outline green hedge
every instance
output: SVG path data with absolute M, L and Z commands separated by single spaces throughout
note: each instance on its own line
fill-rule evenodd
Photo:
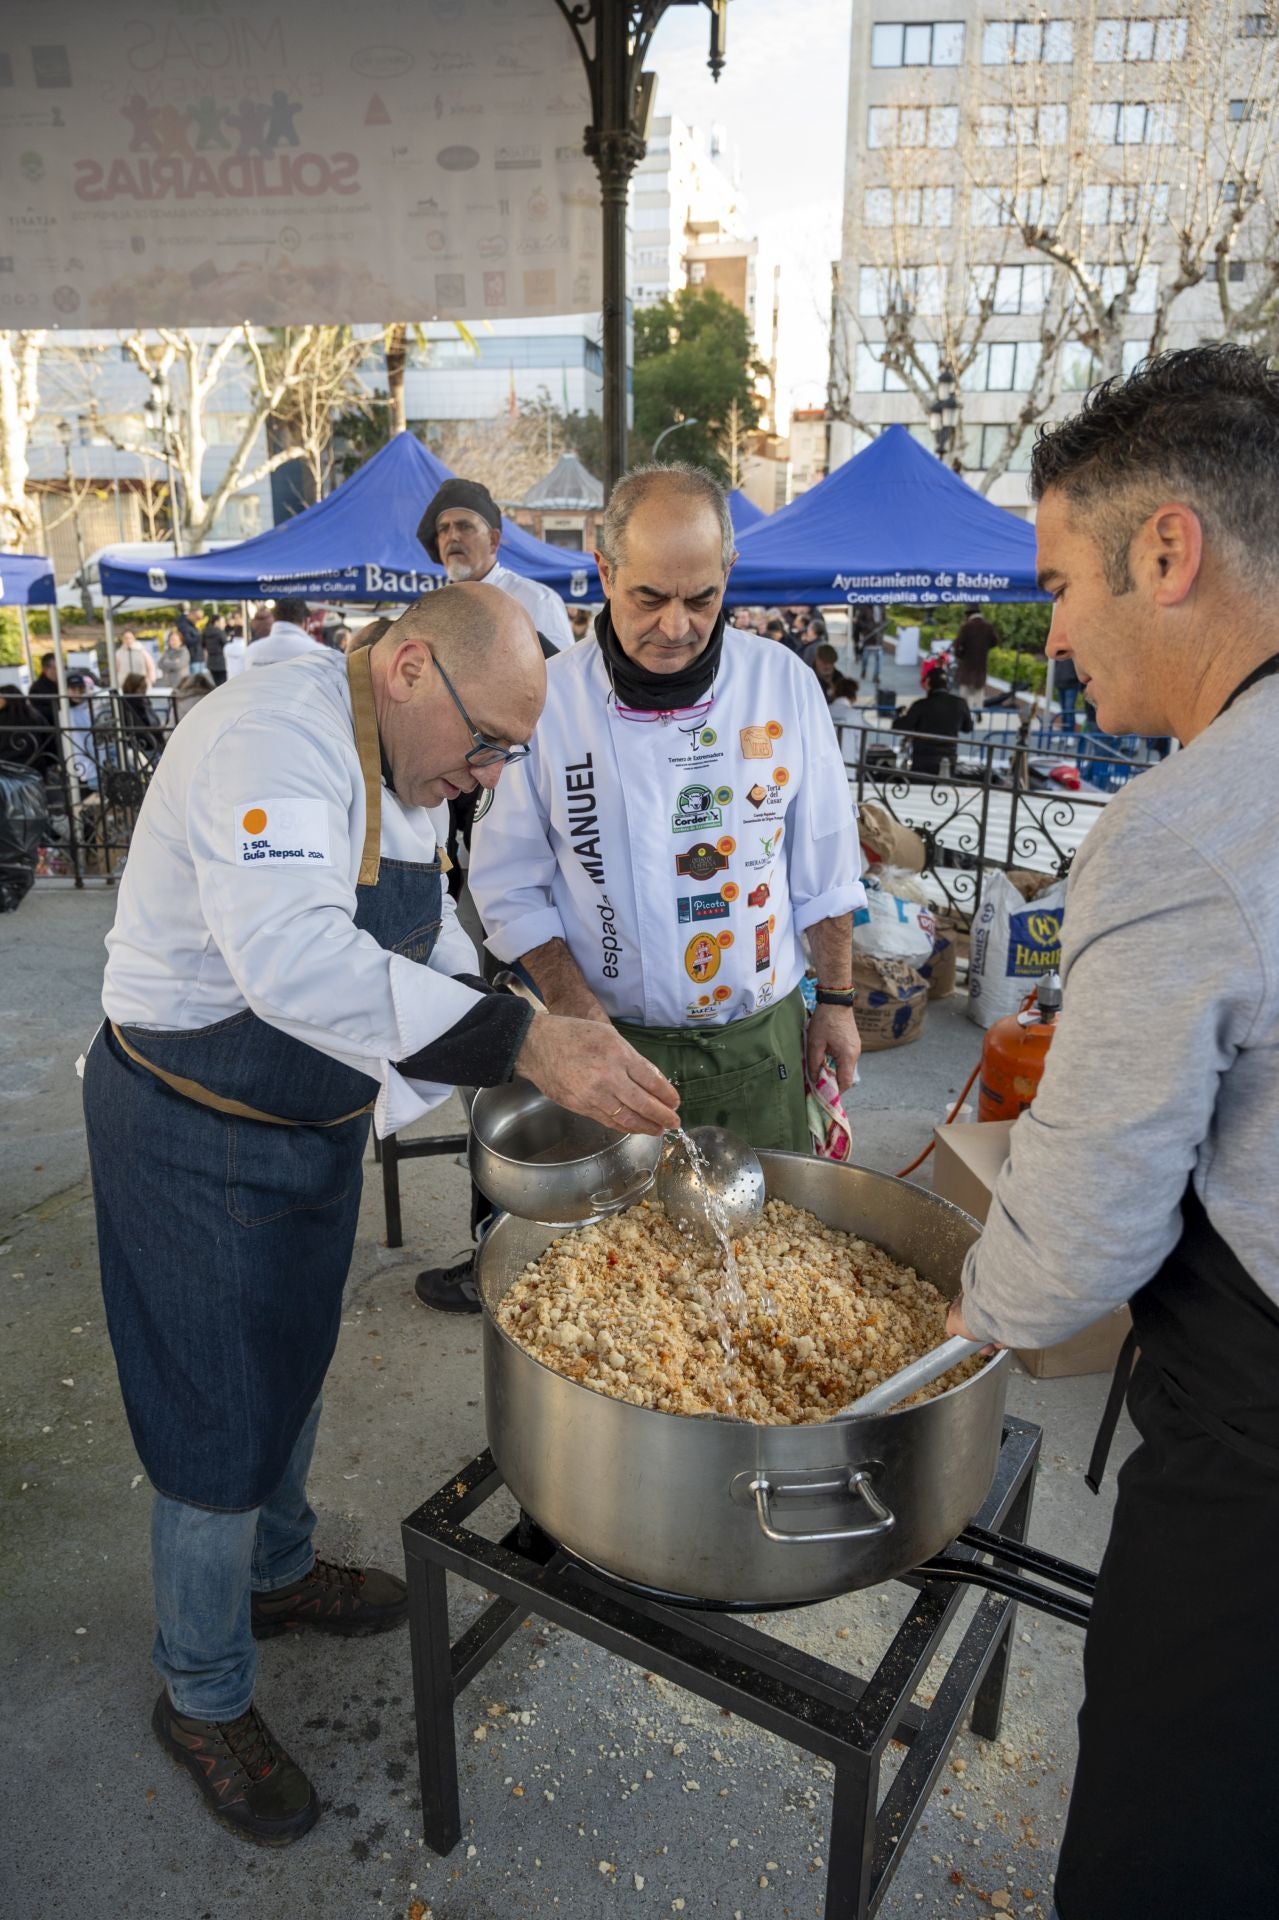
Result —
M 1051 618 L 1051 606 L 1046 603 L 985 605 L 979 611 L 996 628 L 1002 647 L 1021 653 L 1042 654 Z M 889 609 L 887 624 L 889 632 L 894 635 L 901 626 L 918 625 L 925 648 L 938 639 L 953 639 L 965 616 L 964 606 L 954 605 L 921 608 L 898 605 Z
M 1042 693 L 1046 684 L 1047 663 L 1043 657 L 1037 658 L 1008 645 L 991 649 L 988 659 L 988 674 L 1020 688 Z

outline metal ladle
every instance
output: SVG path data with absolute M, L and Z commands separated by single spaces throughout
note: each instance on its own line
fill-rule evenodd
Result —
M 765 1199 L 764 1174 L 757 1154 L 745 1141 L 727 1129 L 705 1125 L 688 1131 L 703 1164 L 697 1168 L 680 1132 L 669 1133 L 654 1175 L 653 1191 L 672 1223 L 708 1244 L 717 1242 L 716 1220 L 711 1203 L 718 1201 L 721 1211 L 720 1224 L 731 1238 L 748 1230 L 761 1216 Z
M 990 1343 L 954 1336 L 893 1374 L 831 1417 L 838 1420 L 885 1412 L 923 1387 L 932 1383 L 965 1359 L 984 1350 Z

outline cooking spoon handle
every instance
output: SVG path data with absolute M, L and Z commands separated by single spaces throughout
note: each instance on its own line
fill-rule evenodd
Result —
M 965 1359 L 982 1351 L 988 1343 L 955 1336 L 901 1369 L 850 1404 L 832 1418 L 838 1419 L 884 1412 L 923 1387 L 930 1384 Z

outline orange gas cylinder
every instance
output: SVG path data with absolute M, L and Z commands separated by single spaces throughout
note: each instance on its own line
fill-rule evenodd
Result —
M 1045 976 L 1035 996 L 1029 996 L 1020 1013 L 999 1020 L 988 1029 L 982 1052 L 979 1088 L 978 1121 L 1014 1119 L 1033 1102 L 1042 1075 L 1062 1000 L 1059 977 L 1054 973 Z

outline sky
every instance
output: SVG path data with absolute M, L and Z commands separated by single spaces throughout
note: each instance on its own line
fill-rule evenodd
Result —
M 779 338 L 779 407 L 784 417 L 792 407 L 822 405 L 826 398 L 831 262 L 837 258 L 842 210 L 851 0 L 731 0 L 728 10 L 727 63 L 717 84 L 708 70 L 709 12 L 702 6 L 672 6 L 657 29 L 646 65 L 658 75 L 655 114 L 670 112 L 703 130 L 720 123 L 737 158 L 750 229 L 758 235 L 761 256 L 780 260 L 782 268 Z M 761 302 L 770 293 L 760 285 Z

